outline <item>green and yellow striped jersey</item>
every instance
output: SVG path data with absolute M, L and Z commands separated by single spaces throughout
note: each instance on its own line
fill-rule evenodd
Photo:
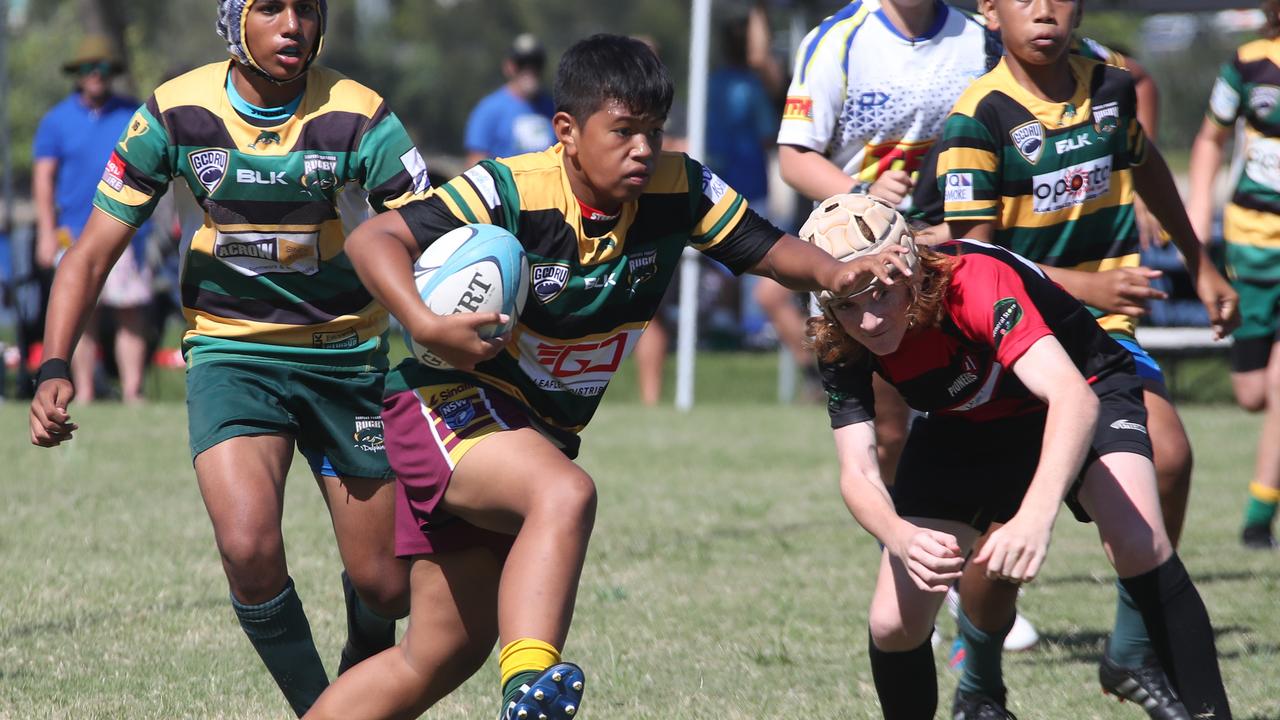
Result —
M 1276 251 L 1280 249 L 1280 39 L 1261 39 L 1241 46 L 1232 60 L 1223 66 L 1211 94 L 1207 115 L 1214 123 L 1229 127 L 1241 120 L 1243 141 L 1236 151 L 1242 162 L 1242 169 L 1233 196 L 1224 213 L 1224 237 L 1234 246 L 1230 255 L 1232 276 L 1251 280 L 1272 281 L 1280 280 L 1280 262 L 1276 262 Z
M 472 223 L 496 224 L 515 234 L 526 252 L 530 268 L 530 291 L 510 344 L 501 354 L 470 372 L 431 369 L 410 359 L 392 370 L 387 379 L 388 393 L 471 377 L 497 388 L 522 402 L 564 445 L 576 445 L 576 436 L 593 414 L 608 383 L 655 314 L 687 244 L 740 273 L 754 266 L 783 234 L 748 209 L 745 199 L 708 169 L 683 154 L 663 153 L 657 160 L 649 185 L 638 200 L 626 203 L 613 223 L 585 219 L 563 166 L 563 146 L 556 145 L 546 151 L 482 162 L 399 211 L 422 249 L 453 228 Z
M 1052 103 L 1038 98 L 1017 83 L 1004 61 L 977 81 L 963 94 L 947 120 L 938 158 L 938 187 L 944 198 L 947 221 L 994 221 L 996 243 L 1039 263 L 1077 270 L 1098 271 L 1139 265 L 1138 237 L 1134 221 L 1132 168 L 1145 160 L 1147 139 L 1137 118 L 1134 86 L 1128 71 L 1074 54 L 1069 60 L 1077 91 L 1068 103 Z M 1090 308 L 1106 331 L 1133 335 L 1135 319 Z
M 172 178 L 183 177 L 206 214 L 203 225 L 184 247 L 181 278 L 181 300 L 188 327 L 183 344 L 189 366 L 212 354 L 233 355 L 335 368 L 386 368 L 386 314 L 362 285 L 344 253 L 344 232 L 334 201 L 349 181 L 363 185 L 376 212 L 398 207 L 429 189 L 426 166 L 403 127 L 375 92 L 324 67 L 311 69 L 299 108 L 282 124 L 260 127 L 234 111 L 225 89 L 229 60 L 200 67 L 160 86 L 135 115 L 116 147 L 97 191 L 94 206 L 133 228 L 147 220 Z

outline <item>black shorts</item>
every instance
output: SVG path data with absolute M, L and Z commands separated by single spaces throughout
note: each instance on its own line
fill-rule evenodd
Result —
M 952 417 L 924 416 L 917 418 L 910 431 L 891 492 L 898 515 L 905 517 L 921 517 L 959 521 L 984 533 L 992 522 L 1005 523 L 1016 513 L 1038 466 L 1046 419 L 1044 412 L 985 422 L 974 422 Z M 1101 379 L 1093 385 L 1100 402 L 1098 422 L 1084 470 L 1105 454 L 1128 451 L 1152 458 L 1141 380 L 1134 375 L 1124 374 Z M 1065 498 L 1077 521 L 1092 521 L 1076 497 L 1084 475 L 1083 468 Z

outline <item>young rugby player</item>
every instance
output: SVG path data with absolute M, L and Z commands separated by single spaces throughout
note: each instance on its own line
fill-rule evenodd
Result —
M 1280 419 L 1280 307 L 1280 171 L 1280 34 L 1280 1 L 1270 0 L 1261 3 L 1267 21 L 1263 38 L 1241 46 L 1232 61 L 1224 65 L 1209 100 L 1208 112 L 1193 145 L 1190 169 L 1191 192 L 1187 210 L 1200 237 L 1209 238 L 1213 204 L 1213 183 L 1222 162 L 1223 147 L 1241 120 L 1244 149 L 1237 148 L 1237 155 L 1244 158 L 1243 169 L 1223 217 L 1229 275 L 1241 298 L 1242 326 L 1235 332 L 1230 354 L 1232 382 L 1238 404 L 1250 412 L 1265 411 L 1241 536 L 1244 546 L 1257 549 L 1277 548 L 1272 528 L 1280 493 Z
M 844 291 L 862 271 L 888 278 L 885 267 L 874 259 L 850 268 L 757 217 L 738 193 L 684 154 L 661 153 L 662 130 L 674 91 L 666 70 L 649 48 L 636 39 L 600 34 L 573 45 L 560 60 L 555 87 L 557 144 L 547 151 L 480 163 L 420 201 L 371 220 L 354 232 L 348 247 L 354 265 L 374 295 L 423 343 L 443 355 L 457 370 L 433 370 L 410 360 L 390 372 L 384 406 L 388 454 L 398 477 L 397 555 L 412 558 L 410 626 L 402 644 L 356 667 L 337 681 L 315 706 L 308 718 L 385 718 L 419 714 L 476 672 L 499 638 L 503 717 L 562 720 L 577 713 L 584 684 L 582 671 L 561 659 L 597 502 L 593 480 L 574 463 L 580 432 L 594 413 L 609 381 L 652 317 L 687 244 L 735 270 L 770 276 L 793 289 Z M 435 316 L 422 304 L 412 278 L 412 260 L 444 233 L 468 223 L 500 224 L 518 237 L 531 260 L 531 292 L 510 342 L 480 340 L 474 328 L 497 321 L 496 313 Z
M 991 27 L 1000 31 L 1006 54 L 999 65 L 965 92 L 947 122 L 938 161 L 938 184 L 945 197 L 946 217 L 953 235 L 995 242 L 1042 264 L 1056 281 L 1091 307 L 1100 325 L 1133 354 L 1145 386 L 1144 401 L 1151 418 L 1150 431 L 1157 454 L 1190 453 L 1182 426 L 1165 392 L 1159 368 L 1134 340 L 1134 318 L 1147 298 L 1158 295 L 1149 285 L 1151 274 L 1138 266 L 1138 240 L 1134 224 L 1133 193 L 1141 192 L 1182 253 L 1219 336 L 1236 322 L 1236 295 L 1209 262 L 1188 223 L 1168 168 L 1156 149 L 1150 146 L 1136 117 L 1133 81 L 1124 70 L 1068 53 L 1072 30 L 1080 20 L 1081 4 L 1073 0 L 984 0 L 981 8 Z M 1151 650 L 1142 618 L 1126 586 L 1121 584 L 1115 629 L 1099 670 L 1104 690 L 1140 702 L 1154 718 L 1186 717 L 1186 711 L 1168 691 Z M 957 703 L 1002 697 L 1004 690 L 1000 670 L 999 638 L 1005 630 L 998 617 L 1012 618 L 1012 596 L 1003 614 L 987 610 L 987 621 L 967 633 L 966 675 L 959 688 Z
M 240 624 L 298 715 L 305 712 L 329 682 L 286 562 L 280 527 L 284 486 L 296 444 L 307 459 L 328 504 L 343 563 L 349 634 L 338 671 L 395 643 L 393 619 L 407 612 L 407 565 L 393 556 L 394 487 L 383 447 L 379 414 L 385 368 L 387 315 L 365 290 L 345 257 L 335 196 L 349 182 L 360 182 L 378 211 L 401 205 L 427 188 L 426 168 L 400 122 L 370 89 L 313 63 L 320 51 L 327 14 L 324 0 L 222 0 L 217 25 L 232 57 L 165 82 L 136 114 L 118 143 L 98 187 L 94 212 L 80 241 L 67 253 L 54 282 L 45 337 L 46 358 L 31 407 L 31 441 L 49 447 L 70 439 L 75 428 L 66 410 L 75 393 L 65 364 L 108 270 L 175 178 L 183 177 L 207 215 L 185 251 L 181 295 L 189 326 L 184 340 L 191 453 Z
M 1029 262 L 995 246 L 965 241 L 944 244 L 936 251 L 917 247 L 901 216 L 886 203 L 865 196 L 842 195 L 821 204 L 800 234 L 840 258 L 863 259 L 901 253 L 914 272 L 892 285 L 870 280 L 850 297 L 820 296 L 825 315 L 810 322 L 826 385 L 841 470 L 841 490 L 854 517 L 885 547 L 869 613 L 871 666 L 884 717 L 894 720 L 933 719 L 938 695 L 929 634 L 946 589 L 961 576 L 969 548 L 992 521 L 1002 523 L 972 560 L 993 576 L 1016 583 L 1034 580 L 1046 555 L 1059 506 L 1065 500 L 1079 519 L 1096 523 L 1107 555 L 1151 630 L 1154 648 L 1187 705 L 1201 717 L 1230 718 L 1207 611 L 1165 533 L 1159 508 L 1140 381 L 1131 355 L 1100 328 L 1088 311 Z M 912 408 L 929 413 L 915 422 L 891 491 L 881 481 L 875 454 L 873 372 L 895 385 Z M 984 708 L 958 708 L 953 717 L 1005 718 L 1003 691 Z

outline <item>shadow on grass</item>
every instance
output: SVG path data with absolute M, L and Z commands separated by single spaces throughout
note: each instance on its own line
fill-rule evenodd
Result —
M 1093 630 L 1083 630 L 1070 633 L 1041 632 L 1041 647 L 1047 651 L 1017 653 L 1018 661 L 1033 665 L 1056 665 L 1064 662 L 1088 664 L 1098 663 L 1110 633 Z M 1243 643 L 1238 649 L 1219 651 L 1219 661 L 1253 657 L 1260 653 L 1280 654 L 1280 643 Z M 1235 625 L 1215 626 L 1215 636 L 1219 646 L 1224 639 L 1236 634 L 1254 632 L 1251 628 Z
M 1034 586 L 1038 587 L 1066 585 L 1101 585 L 1114 583 L 1114 576 L 1100 571 L 1096 573 L 1041 576 L 1035 580 Z M 1221 582 L 1243 582 L 1257 579 L 1263 573 L 1247 570 L 1219 570 L 1217 571 L 1203 571 L 1195 573 L 1192 578 L 1197 585 L 1205 585 Z
M 225 597 L 209 597 L 197 600 L 177 600 L 156 605 L 134 606 L 127 606 L 110 609 L 103 609 L 87 613 L 77 613 L 33 623 L 7 628 L 0 635 L 0 644 L 40 635 L 70 635 L 89 627 L 100 626 L 112 621 L 117 621 L 132 614 L 141 617 L 153 617 L 158 613 L 167 613 L 198 609 L 211 609 L 227 607 L 228 603 Z M 0 677 L 5 677 L 1 671 Z

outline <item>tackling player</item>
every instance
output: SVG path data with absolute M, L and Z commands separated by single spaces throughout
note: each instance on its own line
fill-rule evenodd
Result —
M 869 612 L 871 668 L 884 717 L 893 720 L 932 719 L 937 705 L 936 673 L 928 637 L 946 589 L 961 576 L 970 547 L 991 522 L 1003 523 L 970 561 L 994 577 L 1018 583 L 1035 579 L 1045 558 L 1057 512 L 1064 499 L 1080 521 L 1094 521 L 1109 558 L 1150 628 L 1155 651 L 1185 703 L 1201 717 L 1230 718 L 1208 614 L 1165 532 L 1160 511 L 1140 380 L 1131 354 L 1100 329 L 1089 312 L 1032 263 L 994 246 L 966 241 L 919 249 L 901 216 L 886 204 L 868 196 L 844 195 L 823 202 L 800 233 L 840 259 L 902 259 L 914 270 L 892 284 L 867 278 L 850 297 L 820 296 L 825 315 L 810 322 L 821 364 L 841 470 L 841 489 L 851 513 L 885 547 Z M 873 372 L 896 386 L 912 408 L 928 413 L 913 426 L 892 490 L 885 488 L 875 456 Z M 1003 690 L 987 708 L 958 710 L 954 717 L 1005 718 Z
M 938 159 L 938 185 L 945 198 L 946 218 L 953 235 L 994 242 L 1042 264 L 1054 280 L 1091 307 L 1102 328 L 1133 354 L 1145 386 L 1144 395 L 1156 455 L 1191 456 L 1185 433 L 1165 390 L 1159 367 L 1134 340 L 1134 324 L 1146 299 L 1160 295 L 1148 285 L 1153 274 L 1140 267 L 1133 206 L 1134 191 L 1140 191 L 1181 252 L 1219 335 L 1236 323 L 1236 295 L 1213 268 L 1187 222 L 1168 168 L 1137 122 L 1134 83 L 1126 71 L 1068 52 L 1071 34 L 1080 17 L 1080 3 L 1073 0 L 984 0 L 981 7 L 991 27 L 1000 30 L 1006 55 L 999 65 L 967 90 L 948 119 Z M 1186 711 L 1167 690 L 1137 608 L 1122 583 L 1116 625 L 1098 673 L 1105 691 L 1143 703 L 1148 713 L 1155 718 L 1187 718 Z M 990 619 L 981 629 L 990 642 L 969 643 L 966 665 L 978 661 L 984 669 L 961 689 L 973 697 L 996 697 L 1003 693 L 998 646 L 992 647 L 1002 628 Z M 1183 507 L 1164 507 L 1165 513 L 1180 524 Z M 1180 528 L 1172 521 L 1166 523 L 1175 544 Z
M 611 378 L 652 317 L 688 244 L 736 271 L 770 276 L 795 290 L 846 289 L 859 272 L 888 273 L 877 261 L 846 268 L 822 252 L 769 225 L 711 171 L 683 154 L 661 152 L 662 130 L 674 91 L 666 70 L 648 46 L 635 39 L 599 34 L 573 45 L 560 60 L 555 87 L 557 145 L 544 152 L 481 162 L 425 198 L 363 224 L 348 243 L 353 263 L 371 291 L 418 339 L 461 369 L 441 371 L 408 360 L 389 374 L 384 405 L 388 453 L 398 478 L 397 554 L 411 559 L 411 624 L 401 645 L 364 663 L 339 679 L 319 701 L 308 718 L 397 717 L 421 713 L 477 671 L 499 639 L 503 718 L 568 718 L 578 711 L 584 680 L 579 667 L 561 660 L 597 503 L 594 482 L 573 460 L 579 448 L 578 434 L 591 418 Z M 531 294 L 509 342 L 480 340 L 474 328 L 497 321 L 497 314 L 433 315 L 420 300 L 411 271 L 414 258 L 445 232 L 473 222 L 501 225 L 517 236 L 530 258 Z
M 1280 496 L 1280 444 L 1273 439 L 1280 437 L 1280 352 L 1276 348 L 1280 335 L 1280 112 L 1280 2 L 1269 0 L 1261 3 L 1267 22 L 1263 38 L 1241 46 L 1231 62 L 1224 64 L 1209 101 L 1208 113 L 1192 147 L 1188 214 L 1201 239 L 1210 238 L 1214 180 L 1221 165 L 1223 147 L 1238 122 L 1243 126 L 1236 153 L 1244 158 L 1243 169 L 1223 217 L 1229 275 L 1241 298 L 1242 322 L 1230 351 L 1232 382 L 1238 404 L 1249 412 L 1266 411 L 1257 447 L 1254 476 L 1251 480 L 1241 539 L 1246 548 L 1274 549 L 1277 545 L 1271 528 Z
M 428 187 L 425 166 L 403 127 L 376 92 L 313 63 L 320 51 L 327 18 L 324 0 L 222 0 L 217 27 L 232 57 L 197 69 L 162 85 L 136 114 L 116 146 L 99 185 L 93 214 L 79 242 L 64 256 L 53 287 L 45 336 L 46 358 L 31 407 L 31 441 L 49 447 L 71 439 L 75 426 L 66 410 L 76 391 L 67 377 L 66 362 L 109 269 L 174 179 L 183 177 L 205 212 L 205 223 L 184 249 L 182 300 L 189 326 L 184 341 L 191 454 L 240 624 L 297 714 L 302 715 L 329 682 L 285 559 L 281 523 L 285 481 L 296 445 L 309 462 L 328 505 L 343 564 L 349 635 L 338 671 L 394 643 L 394 620 L 407 610 L 408 569 L 393 553 L 394 488 L 384 450 L 379 413 L 386 359 L 387 313 L 373 301 L 348 263 L 335 196 L 349 181 L 363 184 L 376 211 L 397 207 Z

